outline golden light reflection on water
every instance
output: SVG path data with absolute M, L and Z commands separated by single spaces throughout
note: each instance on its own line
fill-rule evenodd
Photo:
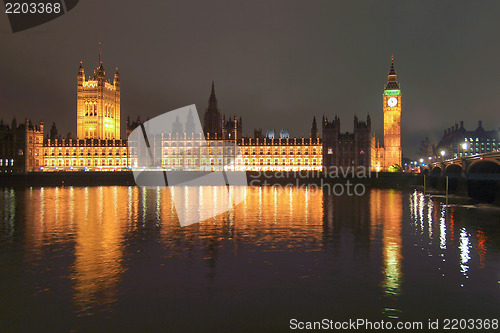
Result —
M 256 237 L 260 243 L 265 244 L 271 248 L 280 245 L 284 245 L 288 248 L 293 247 L 296 242 L 301 242 L 306 238 L 315 243 L 320 244 L 322 239 L 323 197 L 323 191 L 315 191 L 275 187 L 260 187 L 240 188 L 236 187 L 229 190 L 244 192 L 245 200 L 229 211 L 208 219 L 201 223 L 186 227 L 195 230 L 202 239 L 219 239 L 229 238 L 237 240 L 243 237 Z M 187 200 L 184 207 L 189 207 L 194 219 L 201 218 L 206 202 L 216 203 L 227 199 L 226 189 L 222 187 L 185 187 L 178 188 L 173 191 L 163 190 L 161 196 L 160 214 L 162 223 L 161 234 L 166 247 L 178 247 L 179 244 L 168 242 L 174 232 L 187 243 L 191 244 L 194 240 L 187 233 L 180 233 L 179 223 L 174 216 L 179 207 L 173 205 L 172 196 L 180 195 Z M 172 248 L 170 253 L 175 253 L 175 248 Z
M 122 254 L 123 225 L 127 221 L 119 216 L 116 203 L 126 200 L 125 194 L 121 190 L 119 196 L 115 187 L 100 187 L 97 191 L 96 202 L 88 198 L 80 204 L 86 207 L 86 214 L 82 216 L 77 213 L 74 220 L 75 228 L 75 257 L 73 278 L 74 282 L 74 302 L 84 311 L 94 300 L 99 299 L 106 303 L 110 303 L 116 300 L 117 287 L 123 268 L 121 263 L 123 252 Z
M 165 188 L 113 187 L 50 187 L 31 190 L 26 193 L 26 211 L 31 213 L 25 217 L 25 243 L 27 260 L 33 260 L 41 255 L 48 244 L 74 245 L 74 261 L 71 267 L 74 303 L 80 311 L 87 311 L 96 304 L 111 304 L 117 300 L 119 282 L 126 268 L 123 263 L 124 239 L 127 235 L 136 233 L 151 221 L 158 227 L 160 236 L 169 256 L 184 252 L 193 243 L 206 243 L 208 259 L 213 259 L 213 251 L 223 239 L 234 239 L 234 251 L 238 252 L 238 240 L 247 237 L 254 237 L 258 240 L 256 245 L 265 244 L 271 249 L 279 247 L 290 249 L 305 240 L 312 245 L 304 251 L 318 250 L 322 243 L 323 203 L 323 192 L 290 188 L 256 187 L 246 189 L 230 188 L 228 192 L 245 191 L 245 200 L 230 211 L 188 227 L 195 233 L 180 227 L 176 215 L 178 209 L 173 202 L 173 196 L 180 196 L 185 200 L 182 209 L 187 209 L 196 219 L 203 215 L 204 210 L 208 203 L 216 204 L 227 196 L 226 187 L 188 187 L 171 190 Z M 7 209 L 15 206 L 15 195 L 5 191 L 3 196 L 5 221 L 14 220 L 15 209 Z
M 397 307 L 397 298 L 402 292 L 401 288 L 403 279 L 402 268 L 402 239 L 401 230 L 403 211 L 402 194 L 393 190 L 385 191 L 377 190 L 373 190 L 370 195 L 372 230 L 372 234 L 381 230 L 382 236 L 383 279 L 381 283 L 382 288 L 385 294 L 388 298 L 384 312 L 388 317 L 397 318 L 400 311 Z M 372 239 L 376 239 L 376 235 L 372 235 Z
M 230 195 L 239 190 L 245 191 L 245 200 L 231 210 L 181 229 L 176 215 L 179 206 L 174 205 L 174 195 L 183 199 L 181 209 L 187 209 L 194 218 L 202 218 L 206 206 L 227 198 L 227 188 L 207 187 L 178 188 L 171 191 L 167 188 L 105 187 L 74 187 L 29 189 L 21 192 L 5 188 L 2 193 L 3 239 L 22 229 L 25 261 L 45 260 L 59 245 L 70 250 L 60 251 L 71 258 L 69 266 L 73 302 L 82 314 L 90 312 L 98 305 L 111 305 L 119 299 L 119 287 L 125 273 L 129 267 L 127 249 L 130 245 L 130 239 L 143 237 L 146 231 L 160 243 L 162 260 L 175 256 L 187 256 L 191 252 L 200 252 L 210 267 L 215 267 L 219 249 L 223 247 L 234 254 L 258 251 L 292 253 L 319 252 L 355 265 L 358 260 L 361 268 L 380 257 L 381 262 L 376 272 L 364 271 L 376 277 L 379 289 L 383 294 L 383 313 L 390 317 L 399 317 L 401 313 L 399 299 L 404 290 L 403 257 L 403 226 L 406 222 L 405 237 L 409 237 L 408 229 L 417 236 L 435 247 L 434 253 L 444 262 L 449 259 L 460 278 L 469 278 L 477 258 L 477 267 L 484 268 L 488 253 L 488 235 L 479 228 L 475 231 L 461 224 L 464 218 L 453 208 L 448 208 L 416 191 L 407 196 L 409 208 L 404 222 L 403 191 L 371 189 L 365 197 L 336 197 L 313 189 L 272 187 L 229 188 Z M 20 227 L 14 221 L 24 213 L 24 226 Z M 362 277 L 359 281 L 371 284 L 370 277 Z M 375 247 L 378 251 L 375 257 L 370 253 Z M 342 257 L 351 252 L 352 256 Z
M 26 227 L 26 245 L 28 254 L 41 254 L 44 245 L 74 243 L 74 260 L 71 277 L 73 283 L 74 293 L 73 297 L 75 305 L 81 310 L 85 310 L 97 299 L 103 304 L 111 303 L 116 300 L 117 286 L 123 269 L 121 264 L 122 252 L 123 227 L 127 221 L 126 217 L 128 213 L 126 209 L 119 209 L 117 203 L 128 201 L 127 192 L 122 190 L 118 191 L 116 187 L 80 188 L 82 187 L 56 188 L 40 188 L 38 197 L 30 201 L 32 211 L 34 215 L 27 220 Z M 129 204 L 122 207 L 130 207 Z

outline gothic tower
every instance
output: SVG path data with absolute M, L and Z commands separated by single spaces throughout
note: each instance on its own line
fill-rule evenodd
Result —
M 315 116 L 314 115 L 311 130 L 311 139 L 316 140 L 317 140 L 318 136 L 318 130 Z
M 77 81 L 77 139 L 120 139 L 120 82 L 118 70 L 115 71 L 113 82 L 106 81 L 105 73 L 101 57 L 101 52 L 99 48 L 99 66 L 94 72 L 93 78 L 85 79 L 85 72 L 81 62 L 78 70 Z
M 402 94 L 397 79 L 397 75 L 394 66 L 394 56 L 392 56 L 391 65 L 388 75 L 388 80 L 384 90 L 383 97 L 384 129 L 384 168 L 385 170 L 394 164 L 402 166 L 401 132 L 401 124 Z
M 214 83 L 212 80 L 212 86 L 207 108 L 204 117 L 204 124 L 203 129 L 207 139 L 210 138 L 210 139 L 215 138 L 220 138 L 222 134 L 222 120 L 220 112 L 218 106 L 217 99 L 215 95 L 215 90 Z

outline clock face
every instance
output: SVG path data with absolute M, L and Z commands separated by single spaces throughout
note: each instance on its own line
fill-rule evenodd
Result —
M 387 101 L 387 103 L 389 107 L 393 107 L 397 105 L 398 103 L 398 99 L 395 97 L 390 97 Z

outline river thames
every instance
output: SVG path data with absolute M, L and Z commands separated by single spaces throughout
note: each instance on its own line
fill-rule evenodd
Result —
M 439 318 L 475 319 L 498 318 L 500 311 L 500 208 L 484 205 L 444 205 L 443 198 L 426 196 L 422 192 L 410 190 L 370 189 L 362 196 L 334 196 L 325 192 L 301 188 L 248 187 L 245 191 L 246 198 L 232 210 L 205 221 L 184 227 L 179 226 L 170 189 L 145 189 L 137 187 L 88 187 L 2 188 L 0 196 L 0 212 L 2 219 L 0 230 L 0 315 L 3 331 L 206 331 L 284 331 L 290 328 L 290 320 L 317 321 L 327 318 L 338 321 L 361 318 L 390 321 L 423 321 Z M 197 198 L 203 192 L 215 201 L 223 188 L 207 187 L 185 195 L 185 209 L 195 215 L 205 210 Z

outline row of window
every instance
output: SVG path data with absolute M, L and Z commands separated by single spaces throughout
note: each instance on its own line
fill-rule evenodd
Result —
M 317 165 L 320 160 L 314 159 L 250 159 L 246 159 L 246 157 L 243 161 L 244 165 L 279 165 L 298 165 L 305 164 Z M 161 164 L 165 166 L 170 165 L 186 165 L 193 166 L 198 165 L 200 159 L 164 159 Z M 222 159 L 201 159 L 202 165 L 222 165 Z M 236 163 L 238 165 L 242 165 L 242 160 L 237 158 Z M 226 164 L 232 163 L 232 159 L 225 159 Z
M 116 166 L 127 167 L 127 159 L 90 159 L 86 160 L 82 159 L 76 160 L 78 159 L 45 159 L 45 166 L 82 166 L 80 167 L 88 166 Z
M 97 151 L 93 150 L 89 151 L 87 150 L 78 152 L 74 151 L 70 152 L 67 150 L 63 153 L 62 151 L 55 152 L 54 150 L 49 150 L 51 151 L 45 151 L 45 156 L 56 156 L 54 155 L 63 156 L 74 156 L 78 155 L 77 154 L 80 156 L 88 155 L 86 156 L 95 155 L 95 156 L 102 155 L 114 155 L 118 156 L 123 155 L 127 155 L 127 152 L 124 150 L 120 152 L 118 150 L 114 152 L 112 151 L 107 151 L 103 150 L 101 151 L 97 150 Z M 38 155 L 38 151 L 37 149 L 37 153 Z
M 0 159 L 0 166 L 13 166 L 14 164 L 14 160 L 12 159 Z
M 479 141 L 485 141 L 485 139 L 488 143 L 491 140 L 490 139 L 488 138 L 484 139 L 486 138 L 478 138 L 472 139 L 474 138 L 468 138 L 470 139 L 465 138 L 465 141 L 473 142 L 474 141 L 478 142 Z M 496 140 L 494 137 L 491 141 L 495 142 Z
M 189 149 L 181 149 L 169 148 L 164 150 L 164 156 L 171 155 L 207 155 L 211 154 L 216 155 L 220 154 L 220 155 L 224 154 L 226 155 L 239 154 L 239 151 L 235 151 L 231 149 L 224 150 L 215 148 L 215 149 L 202 149 L 194 151 Z M 309 151 L 307 149 L 302 151 L 299 150 L 295 151 L 286 151 L 284 150 L 280 152 L 274 150 L 273 154 L 269 151 L 252 151 L 251 155 L 312 155 L 316 155 L 317 153 L 316 149 Z M 244 155 L 249 155 L 249 152 L 245 150 Z M 133 148 L 132 152 L 134 155 L 137 151 Z
M 97 102 L 86 102 L 84 107 L 85 111 L 85 116 L 98 116 L 98 109 Z M 114 113 L 115 109 L 114 106 L 109 104 L 105 104 L 104 107 L 103 112 L 103 116 L 107 117 L 114 118 L 115 112 Z

